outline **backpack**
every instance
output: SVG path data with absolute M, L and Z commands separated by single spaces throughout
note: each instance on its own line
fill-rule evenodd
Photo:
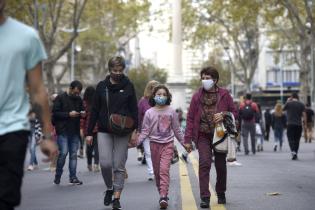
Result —
M 247 105 L 246 102 L 244 107 L 241 111 L 241 118 L 244 120 L 252 120 L 255 116 L 255 112 L 253 108 L 252 107 L 252 103 L 248 103 Z

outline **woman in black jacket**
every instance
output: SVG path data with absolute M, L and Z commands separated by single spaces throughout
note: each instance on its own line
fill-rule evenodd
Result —
M 283 112 L 282 105 L 279 103 L 278 102 L 275 106 L 275 110 L 271 118 L 271 125 L 274 131 L 274 140 L 275 142 L 274 147 L 274 151 L 277 151 L 278 145 L 280 146 L 280 150 L 282 150 L 283 138 L 283 132 L 286 127 L 286 116 Z
M 97 137 L 98 141 L 99 155 L 101 169 L 103 178 L 107 188 L 104 199 L 104 205 L 107 206 L 112 202 L 112 197 L 114 194 L 113 209 L 121 209 L 120 202 L 120 195 L 124 185 L 125 171 L 125 167 L 128 151 L 128 141 L 130 136 L 129 132 L 125 135 L 116 135 L 109 127 L 109 116 L 112 114 L 117 114 L 130 117 L 134 120 L 134 128 L 137 128 L 137 115 L 138 117 L 137 101 L 134 86 L 124 74 L 125 64 L 124 57 L 117 56 L 110 59 L 108 65 L 110 75 L 106 77 L 103 81 L 99 82 L 97 86 L 88 127 L 88 133 L 86 138 L 87 144 L 91 144 L 93 140 L 93 130 L 97 121 L 98 125 L 98 133 Z

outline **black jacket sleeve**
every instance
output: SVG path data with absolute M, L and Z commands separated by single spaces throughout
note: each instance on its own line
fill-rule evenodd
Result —
M 129 100 L 130 101 L 129 106 L 129 110 L 131 114 L 131 117 L 134 119 L 135 123 L 134 128 L 137 128 L 138 126 L 138 108 L 136 95 L 134 86 L 132 85 L 134 84 L 131 84 L 132 88 L 130 89 L 132 89 L 132 93 Z
M 61 119 L 59 120 L 67 119 L 69 118 L 69 114 L 68 112 L 63 110 L 62 97 L 63 96 L 57 96 L 57 97 L 54 102 L 52 111 L 54 119 Z
M 100 85 L 98 85 L 96 89 L 95 96 L 94 94 L 94 99 L 91 107 L 91 111 L 90 118 L 88 123 L 88 127 L 87 134 L 88 136 L 92 136 L 93 134 L 93 130 L 95 126 L 98 119 L 99 114 L 101 106 L 101 100 Z

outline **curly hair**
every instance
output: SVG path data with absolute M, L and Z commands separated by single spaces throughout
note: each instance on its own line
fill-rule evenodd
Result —
M 172 100 L 172 96 L 169 90 L 165 85 L 161 84 L 160 84 L 156 86 L 155 86 L 153 90 L 152 94 L 149 99 L 149 103 L 151 107 L 155 106 L 156 104 L 155 100 L 154 99 L 155 96 L 158 90 L 163 89 L 166 91 L 167 96 L 167 100 L 165 105 L 170 105 Z

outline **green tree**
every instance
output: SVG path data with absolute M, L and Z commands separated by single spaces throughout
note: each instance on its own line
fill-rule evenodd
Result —
M 94 81 L 105 76 L 108 70 L 107 65 L 108 59 L 122 51 L 127 61 L 131 59 L 130 53 L 128 47 L 129 40 L 135 37 L 141 29 L 139 28 L 148 21 L 150 4 L 148 0 L 130 0 L 126 1 L 118 0 L 94 0 L 87 3 L 87 7 L 83 15 L 84 24 L 89 25 L 91 29 L 79 36 L 78 44 L 82 46 L 82 50 L 79 61 L 81 70 L 82 78 L 84 78 L 91 73 L 95 76 L 91 79 Z
M 273 1 L 264 1 L 264 6 L 269 9 L 264 13 L 264 19 L 268 26 L 269 36 L 272 41 L 270 47 L 275 50 L 279 51 L 279 55 L 285 50 L 294 52 L 294 56 L 282 65 L 290 65 L 295 62 L 299 68 L 300 79 L 301 87 L 300 85 L 301 100 L 305 102 L 307 101 L 307 96 L 310 91 L 309 78 L 311 78 L 311 58 L 310 60 L 311 54 L 312 39 L 311 34 L 315 35 L 315 28 L 314 23 L 315 19 L 315 2 L 310 0 L 283 0 Z M 307 23 L 309 23 L 309 27 L 307 27 Z
M 259 47 L 259 16 L 261 12 L 261 4 L 259 1 L 247 0 L 236 0 L 232 1 L 226 0 L 214 0 L 210 1 L 204 0 L 196 1 L 184 0 L 183 5 L 183 19 L 185 39 L 190 42 L 192 47 L 199 47 L 213 43 L 215 48 L 219 47 L 223 50 L 225 50 L 230 60 L 231 65 L 231 69 L 238 80 L 242 82 L 247 90 L 250 90 L 250 85 L 257 67 L 260 48 Z
M 75 0 L 71 1 L 67 0 L 26 0 L 22 3 L 18 0 L 7 1 L 7 13 L 12 16 L 30 25 L 32 25 L 37 29 L 42 40 L 45 46 L 48 58 L 44 66 L 44 71 L 47 81 L 49 91 L 54 93 L 56 80 L 61 79 L 60 77 L 65 74 L 58 75 L 54 72 L 55 68 L 55 65 L 60 58 L 67 53 L 70 48 L 72 43 L 78 35 L 78 30 L 82 16 L 87 0 Z M 72 29 L 72 33 L 68 34 L 60 33 L 60 29 L 64 28 L 64 27 Z
M 137 97 L 138 101 L 143 95 L 145 87 L 148 82 L 152 80 L 155 80 L 163 84 L 165 84 L 167 79 L 167 72 L 163 69 L 158 68 L 156 67 L 152 64 L 148 62 L 141 64 L 141 66 L 140 67 L 136 69 L 132 69 L 128 72 L 128 76 L 129 78 L 133 83 L 135 87 Z

